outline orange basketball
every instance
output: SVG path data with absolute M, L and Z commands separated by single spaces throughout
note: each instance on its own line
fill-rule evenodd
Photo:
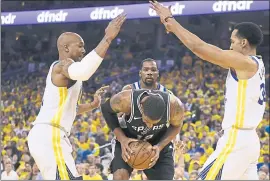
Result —
M 138 170 L 143 170 L 149 168 L 149 163 L 150 165 L 151 160 L 155 154 L 155 153 L 152 149 L 152 145 L 149 143 L 145 141 L 138 141 L 134 142 L 131 142 L 129 145 L 133 153 L 127 163 L 131 167 Z

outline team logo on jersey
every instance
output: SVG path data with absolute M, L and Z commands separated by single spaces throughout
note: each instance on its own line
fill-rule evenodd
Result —
M 147 133 L 147 132 L 151 130 L 155 131 L 153 130 L 158 130 L 162 129 L 165 125 L 166 124 L 159 124 L 161 125 L 156 125 L 151 128 L 149 128 L 146 126 L 132 126 L 132 127 L 135 131 L 140 132 L 142 131 L 141 135 L 142 133 L 143 135 Z

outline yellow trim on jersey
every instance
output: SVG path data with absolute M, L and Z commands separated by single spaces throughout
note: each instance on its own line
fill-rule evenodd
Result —
M 243 128 L 244 124 L 244 116 L 245 110 L 246 98 L 246 94 L 247 82 L 249 81 L 245 80 L 239 80 L 238 84 L 239 85 L 237 86 L 241 88 L 238 88 L 238 94 L 239 95 L 241 95 L 236 97 L 239 99 L 237 99 L 237 103 L 236 122 L 235 126 L 238 128 Z M 239 90 L 239 89 L 243 89 L 241 90 Z M 242 105 L 239 105 L 240 104 Z
M 80 105 L 81 103 L 82 94 L 82 90 L 80 90 L 80 94 L 79 95 L 77 104 Z
M 54 154 L 58 168 L 59 173 L 61 180 L 68 180 L 71 178 L 69 178 L 65 163 L 62 150 L 60 136 L 60 129 L 56 127 L 53 126 L 53 131 L 52 140 L 54 152 Z M 66 87 L 59 87 L 59 96 L 60 94 L 59 101 L 58 110 L 51 122 L 51 123 L 56 125 L 60 125 L 60 123 L 64 107 L 67 96 L 67 93 L 68 91 Z
M 205 180 L 215 180 L 216 177 L 218 173 L 224 164 L 229 155 L 234 147 L 236 143 L 238 130 L 236 127 L 240 128 L 243 127 L 244 121 L 245 106 L 246 100 L 246 96 L 247 80 L 238 80 L 238 84 L 237 103 L 236 122 L 235 126 L 231 129 L 229 134 L 229 138 L 226 145 L 223 149 L 219 156 L 217 158 L 215 162 L 212 166 L 207 175 Z

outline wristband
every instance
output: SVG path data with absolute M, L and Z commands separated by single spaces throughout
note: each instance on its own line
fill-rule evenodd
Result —
M 173 18 L 174 20 L 174 17 L 173 16 L 169 16 L 164 19 L 165 21 L 166 22 L 167 22 L 169 18 Z

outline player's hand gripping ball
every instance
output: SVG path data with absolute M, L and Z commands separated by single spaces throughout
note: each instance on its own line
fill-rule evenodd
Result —
M 149 164 L 153 161 L 151 161 L 153 157 L 154 157 L 156 152 L 153 150 L 153 146 L 149 143 L 145 141 L 136 141 L 130 143 L 129 146 L 133 153 L 133 154 L 130 155 L 130 159 L 128 160 L 127 161 L 128 165 L 133 168 L 139 170 L 144 170 L 149 168 Z

